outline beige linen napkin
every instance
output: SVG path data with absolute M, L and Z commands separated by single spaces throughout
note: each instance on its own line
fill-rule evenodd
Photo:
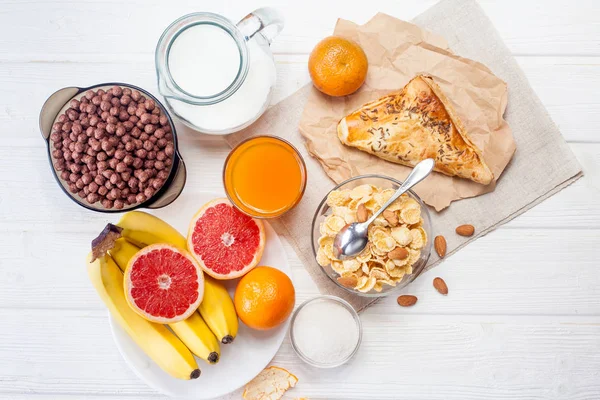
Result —
M 433 236 L 440 234 L 446 236 L 448 244 L 447 257 L 474 240 L 516 217 L 564 188 L 582 176 L 581 167 L 538 98 L 529 85 L 524 74 L 477 3 L 471 0 L 444 0 L 416 18 L 415 23 L 446 38 L 450 49 L 456 54 L 482 62 L 508 84 L 508 105 L 505 117 L 511 127 L 518 149 L 493 192 L 453 203 L 449 208 L 439 213 L 432 211 Z M 309 156 L 297 127 L 312 85 L 308 85 L 268 110 L 259 121 L 242 131 L 227 137 L 227 142 L 232 146 L 249 137 L 262 134 L 273 134 L 284 138 L 294 144 L 302 154 L 306 162 L 308 171 L 308 185 L 303 199 L 297 207 L 273 223 L 277 232 L 287 238 L 322 293 L 332 294 L 346 299 L 359 311 L 372 304 L 373 300 L 354 296 L 337 287 L 322 271 L 314 259 L 310 240 L 312 216 L 323 197 L 334 185 L 316 160 Z M 464 223 L 473 224 L 476 228 L 476 234 L 469 238 L 459 237 L 453 233 L 456 226 Z M 426 268 L 431 268 L 441 261 L 433 252 Z

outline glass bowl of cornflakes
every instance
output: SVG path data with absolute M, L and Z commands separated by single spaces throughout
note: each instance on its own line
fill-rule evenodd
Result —
M 369 226 L 367 247 L 355 258 L 343 261 L 337 260 L 333 254 L 333 241 L 337 233 L 347 224 L 365 221 L 388 200 L 402 183 L 390 177 L 372 174 L 354 177 L 339 184 L 326 195 L 317 209 L 313 219 L 311 236 L 313 254 L 317 263 L 325 274 L 338 286 L 354 294 L 365 297 L 381 297 L 389 295 L 411 283 L 423 270 L 429 258 L 432 246 L 431 223 L 430 216 L 426 206 L 416 194 L 410 190 L 389 206 L 387 210 Z

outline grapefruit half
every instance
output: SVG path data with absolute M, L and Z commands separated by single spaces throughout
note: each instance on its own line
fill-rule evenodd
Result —
M 188 252 L 168 244 L 155 244 L 143 248 L 130 259 L 124 274 L 124 282 L 126 299 L 131 308 L 144 318 L 153 322 L 167 324 L 181 321 L 186 319 L 197 310 L 203 298 L 204 290 L 204 276 L 202 270 L 198 264 Z
M 193 218 L 190 224 L 187 240 L 188 249 L 204 271 L 215 279 L 224 280 L 237 278 L 245 274 L 257 265 L 261 258 L 265 244 L 265 234 L 262 222 L 243 213 L 237 209 L 226 198 L 219 198 L 209 202 L 200 209 Z

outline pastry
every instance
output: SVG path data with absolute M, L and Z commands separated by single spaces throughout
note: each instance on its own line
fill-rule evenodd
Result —
M 338 136 L 341 142 L 389 161 L 408 166 L 414 166 L 425 158 L 432 158 L 436 161 L 434 170 L 450 176 L 456 176 L 486 185 L 492 182 L 494 177 L 490 169 L 483 159 L 480 149 L 471 141 L 460 120 L 439 86 L 428 76 L 419 75 L 411 80 L 400 92 L 388 95 L 366 104 L 341 120 L 337 127 Z

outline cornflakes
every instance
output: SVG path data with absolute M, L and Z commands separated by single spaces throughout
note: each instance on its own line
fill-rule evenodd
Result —
M 328 236 L 330 236 L 335 237 L 335 236 L 346 224 L 343 218 L 340 217 L 335 215 L 330 215 L 325 221 L 325 231 Z
M 412 235 L 411 237 L 410 230 L 405 226 L 401 226 L 399 227 L 395 227 L 391 229 L 391 235 L 399 245 L 404 247 L 409 245 L 412 240 Z
M 367 277 L 366 278 L 363 285 L 360 285 L 361 281 L 361 279 L 366 277 L 363 276 L 359 281 L 359 282 L 355 288 L 357 290 L 361 292 L 366 293 L 372 290 L 376 284 L 376 279 L 372 277 Z
M 316 260 L 320 266 L 325 267 L 329 265 L 331 261 L 329 257 L 326 254 L 323 248 L 319 248 L 317 252 Z
M 358 260 L 354 259 L 347 259 L 349 260 L 345 260 L 342 262 L 344 270 L 351 272 L 355 272 L 361 268 L 361 264 Z
M 356 188 L 350 190 L 349 193 L 350 198 L 355 199 L 359 199 L 372 194 L 373 192 L 373 188 L 371 185 L 365 184 L 355 187 Z
M 356 256 L 356 260 L 360 262 L 361 263 L 365 263 L 372 259 L 371 246 L 371 245 L 372 244 L 368 243 L 364 250 Z
M 364 263 L 361 265 L 361 269 L 364 274 L 368 275 L 370 270 L 370 267 L 368 263 Z
M 383 268 L 377 267 L 371 269 L 369 273 L 369 277 L 373 277 L 377 280 L 381 280 L 389 278 L 388 274 L 386 272 Z
M 342 262 L 338 260 L 331 260 L 331 266 L 334 271 L 340 275 L 341 275 L 347 271 L 345 270 Z
M 417 250 L 409 249 L 409 255 L 407 265 L 411 266 L 415 263 L 417 262 L 421 255 L 421 254 L 420 250 Z
M 381 215 L 377 217 L 373 223 L 373 225 L 378 226 L 385 227 L 389 226 L 389 222 Z
M 383 189 L 366 184 L 349 190 L 335 190 L 330 193 L 326 201 L 331 211 L 320 225 L 319 249 L 315 260 L 323 267 L 330 266 L 338 276 L 338 283 L 364 293 L 373 291 L 380 292 L 386 286 L 394 286 L 403 280 L 404 276 L 412 274 L 414 265 L 421 258 L 421 249 L 426 245 L 428 238 L 424 229 L 420 206 L 417 201 L 405 194 L 391 204 L 387 210 L 393 213 L 392 220 L 398 219 L 399 226 L 392 227 L 387 219 L 382 216 L 377 217 L 368 230 L 368 245 L 356 258 L 342 261 L 336 259 L 333 253 L 333 243 L 335 235 L 346 225 L 357 221 L 358 206 L 362 203 L 368 212 L 369 217 L 387 202 L 396 191 L 392 189 Z M 404 260 L 390 259 L 388 254 L 399 247 L 407 248 L 409 255 Z
M 373 197 L 380 207 L 384 205 L 391 197 L 394 193 L 395 191 L 392 189 L 385 189 L 385 190 L 375 193 Z M 393 211 L 395 210 L 390 210 Z
M 359 200 L 359 204 L 364 204 L 364 205 L 368 211 L 374 212 L 374 211 L 379 209 L 380 207 L 373 197 L 367 196 L 369 197 L 364 197 L 360 202 Z
M 385 268 L 387 273 L 389 277 L 394 278 L 402 278 L 406 273 L 404 267 L 399 267 L 391 260 L 387 260 Z
M 345 206 L 338 206 L 340 207 L 336 207 L 332 208 L 333 212 L 332 216 L 333 215 L 338 216 L 344 219 L 345 223 L 348 224 L 355 222 L 357 222 L 356 217 L 356 212 L 350 208 Z
M 384 237 L 379 239 L 375 241 L 375 247 L 379 250 L 386 253 L 392 251 L 396 246 L 396 241 L 390 236 L 386 236 Z
M 343 206 L 347 204 L 351 200 L 349 191 L 343 191 L 335 190 L 330 192 L 327 198 L 327 203 L 329 207 Z
M 421 249 L 424 245 L 426 241 L 426 235 L 423 229 L 422 228 L 419 228 L 415 229 L 411 229 L 410 232 L 411 238 L 410 247 L 414 249 Z
M 402 209 L 400 211 L 400 219 L 405 223 L 410 225 L 412 224 L 416 224 L 420 221 L 421 217 L 420 212 L 420 207 L 418 203 L 413 199 L 409 199 L 404 202 Z
M 400 198 L 393 202 L 387 209 L 387 210 L 392 211 L 397 211 L 402 209 L 407 199 L 409 199 L 408 195 L 407 194 L 403 194 Z

